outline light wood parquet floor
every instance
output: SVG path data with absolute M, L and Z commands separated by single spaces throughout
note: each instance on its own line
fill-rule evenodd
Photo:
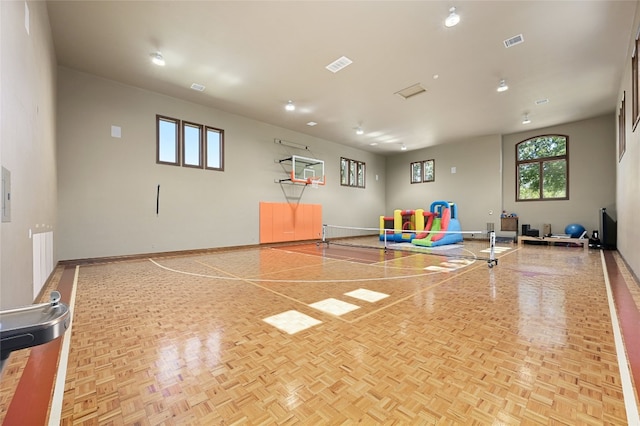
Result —
M 623 425 L 627 423 L 599 250 L 585 253 L 581 248 L 529 246 L 504 252 L 497 267 L 489 269 L 485 262 L 456 262 L 437 256 L 390 254 L 361 259 L 334 258 L 294 246 L 225 251 L 202 254 L 80 266 L 61 424 L 70 425 L 393 424 L 526 425 L 530 424 L 589 425 Z M 322 322 L 290 335 L 263 319 L 292 310 Z M 309 305 L 328 298 L 359 306 L 343 315 L 327 314 Z M 7 389 L 20 371 L 19 357 L 14 358 L 4 372 L 0 404 L 6 411 Z M 360 288 L 388 295 L 372 303 L 344 295 Z M 449 272 L 430 272 L 424 267 L 449 264 Z

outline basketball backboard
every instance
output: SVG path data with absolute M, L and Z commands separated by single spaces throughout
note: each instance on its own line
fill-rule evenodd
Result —
M 292 165 L 291 174 L 291 181 L 298 183 L 311 184 L 315 181 L 319 185 L 324 185 L 325 183 L 324 161 L 322 160 L 299 156 L 293 155 L 291 158 Z

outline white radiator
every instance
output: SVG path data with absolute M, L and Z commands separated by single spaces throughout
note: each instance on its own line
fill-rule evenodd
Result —
M 40 292 L 52 271 L 53 271 L 53 231 L 33 234 L 32 238 L 33 244 L 33 295 L 34 301 Z

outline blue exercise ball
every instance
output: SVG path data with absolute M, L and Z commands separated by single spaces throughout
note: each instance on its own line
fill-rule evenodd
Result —
M 585 232 L 585 228 L 582 225 L 578 224 L 570 224 L 566 226 L 565 230 L 565 234 L 569 235 L 572 238 L 578 238 Z

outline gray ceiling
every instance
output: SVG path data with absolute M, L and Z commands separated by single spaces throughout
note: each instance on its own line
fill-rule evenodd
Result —
M 47 1 L 58 64 L 75 69 L 347 145 L 382 154 L 398 152 L 403 143 L 411 150 L 481 135 L 512 133 L 615 112 L 620 82 L 625 70 L 628 45 L 633 33 L 636 1 L 199 1 Z M 420 82 L 428 91 L 405 100 L 395 92 Z M 324 67 L 344 55 L 354 62 L 335 75 Z M 451 6 L 455 6 L 462 19 L 459 25 L 448 29 L 442 24 Z M 166 67 L 152 65 L 149 54 L 158 49 L 165 57 Z M 506 49 L 502 41 L 522 33 L 525 42 Z M 499 80 L 505 78 L 510 89 L 499 94 L 496 90 Z M 289 113 L 283 108 L 288 99 L 296 102 L 297 110 Z M 192 82 L 207 86 L 203 93 L 190 89 Z M 532 124 L 521 124 L 524 113 L 528 113 Z M 359 125 L 365 130 L 362 136 L 354 132 Z M 540 99 L 549 99 L 548 104 L 536 105 Z M 305 124 L 311 120 L 319 124 L 313 128 Z

